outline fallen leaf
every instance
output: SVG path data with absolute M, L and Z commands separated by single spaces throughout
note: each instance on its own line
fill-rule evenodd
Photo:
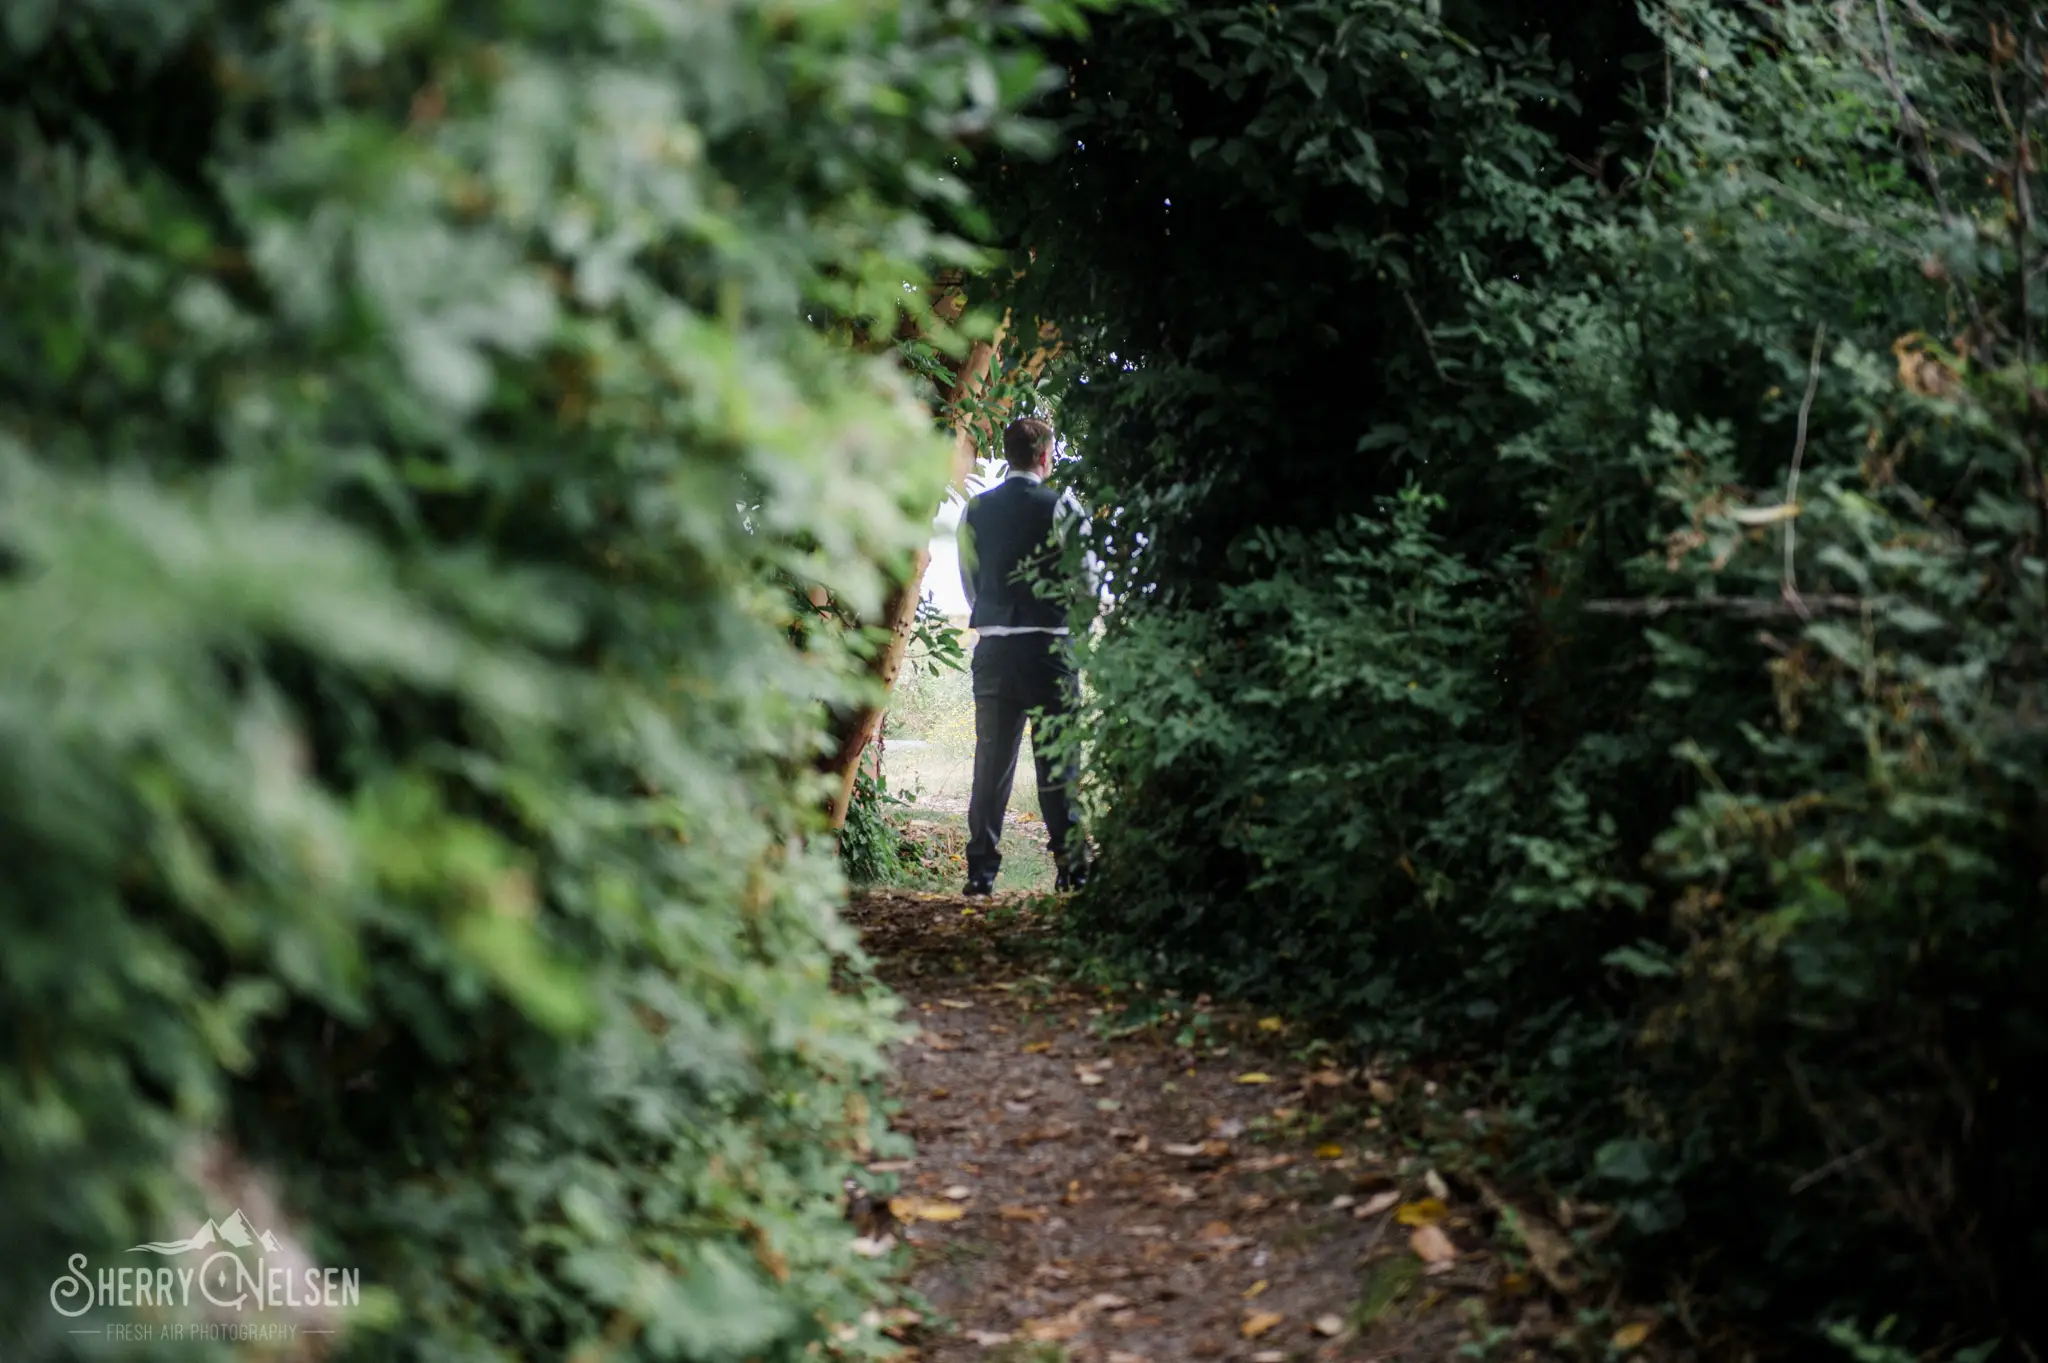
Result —
M 1654 1322 L 1642 1322 L 1638 1321 L 1624 1326 L 1615 1332 L 1611 1340 L 1612 1347 L 1618 1351 L 1626 1352 L 1635 1350 L 1643 1344 L 1654 1330 Z
M 1090 1071 L 1083 1071 L 1078 1074 L 1079 1082 L 1085 1086 L 1100 1085 L 1105 1082 L 1100 1074 Z
M 1356 1205 L 1357 1199 L 1348 1193 L 1334 1197 L 1329 1205 L 1332 1210 L 1343 1210 L 1348 1209 Z
M 1282 1314 L 1270 1312 L 1256 1312 L 1248 1315 L 1241 1326 L 1240 1331 L 1241 1337 L 1248 1339 L 1255 1339 L 1268 1332 L 1284 1321 Z
M 1428 1272 L 1438 1272 L 1449 1268 L 1456 1260 L 1459 1252 L 1440 1227 L 1432 1223 L 1417 1228 L 1410 1234 L 1410 1245 L 1414 1253 L 1428 1265 Z
M 968 1010 L 973 1006 L 970 1002 L 942 999 L 937 1001 L 941 1007 L 956 1010 Z
M 1145 1356 L 1118 1350 L 1111 1350 L 1107 1356 L 1107 1363 L 1151 1363 Z
M 1220 1221 L 1213 1221 L 1203 1226 L 1197 1234 L 1197 1238 L 1203 1240 L 1217 1240 L 1229 1238 L 1231 1234 L 1231 1228 L 1227 1223 Z
M 1046 1212 L 1041 1208 L 1026 1207 L 1019 1205 L 1005 1205 L 998 1209 L 999 1218 L 1006 1221 L 1038 1222 L 1045 1220 Z
M 1444 1219 L 1448 1212 L 1444 1202 L 1434 1197 L 1404 1204 L 1396 1211 L 1396 1218 L 1401 1224 L 1413 1227 L 1432 1225 Z
M 1284 1123 L 1292 1121 L 1299 1114 L 1299 1109 L 1291 1107 L 1279 1107 L 1272 1110 L 1272 1116 L 1276 1121 Z
M 1129 1306 L 1129 1299 L 1110 1293 L 1100 1293 L 1090 1299 L 1089 1306 L 1099 1310 L 1108 1311 L 1114 1311 Z
M 1287 1355 L 1283 1350 L 1263 1350 L 1252 1354 L 1252 1363 L 1286 1363 Z
M 907 1197 L 890 1199 L 889 1208 L 899 1220 L 921 1220 L 933 1222 L 950 1222 L 960 1220 L 965 1214 L 964 1209 L 954 1204 Z
M 1375 1195 L 1354 1210 L 1354 1217 L 1358 1219 L 1367 1219 L 1381 1214 L 1394 1207 L 1400 1200 L 1400 1192 L 1396 1189 L 1389 1189 Z
M 966 1339 L 984 1348 L 998 1347 L 1010 1343 L 1014 1337 L 1011 1333 L 976 1330 L 965 1331 Z
M 1084 1324 L 1077 1311 L 1069 1311 L 1061 1316 L 1042 1320 L 1028 1320 L 1023 1323 L 1022 1331 L 1027 1338 L 1037 1342 L 1059 1342 L 1069 1339 L 1083 1328 Z
M 1168 1143 L 1161 1146 L 1162 1153 L 1175 1157 L 1184 1158 L 1196 1157 L 1204 1153 L 1203 1143 Z
M 1268 1084 L 1274 1082 L 1270 1075 L 1260 1072 L 1251 1072 L 1239 1075 L 1236 1082 L 1240 1084 Z
M 1343 1331 L 1343 1319 L 1334 1314 L 1323 1314 L 1314 1323 L 1314 1328 L 1318 1334 L 1328 1337 L 1335 1337 Z
M 1167 1233 L 1165 1228 L 1161 1226 L 1136 1226 L 1123 1228 L 1122 1233 L 1128 1236 L 1139 1238 L 1161 1237 Z
M 1257 1024 L 1260 1030 L 1268 1032 L 1280 1032 L 1284 1026 L 1283 1020 L 1278 1017 L 1267 1017 L 1259 1020 Z
M 1425 1184 L 1433 1196 L 1440 1201 L 1448 1201 L 1449 1195 L 1449 1190 L 1440 1174 L 1434 1168 L 1425 1172 L 1424 1179 Z
M 1262 1279 L 1257 1281 L 1241 1295 L 1246 1299 L 1252 1299 L 1264 1292 L 1270 1285 L 1269 1280 Z
M 1496 1212 L 1527 1249 L 1531 1264 L 1544 1281 L 1560 1294 L 1569 1296 L 1578 1290 L 1579 1282 L 1572 1265 L 1574 1247 L 1564 1234 L 1540 1215 L 1509 1202 L 1483 1178 L 1474 1176 L 1483 1201 Z
M 945 1189 L 943 1194 L 946 1198 L 956 1201 L 964 1201 L 972 1197 L 972 1189 L 966 1185 L 954 1185 Z
M 1041 1041 L 1025 1045 L 1022 1049 L 1022 1054 L 1038 1054 L 1050 1051 L 1052 1047 L 1052 1043 L 1048 1041 Z
M 1333 1143 L 1327 1143 L 1317 1147 L 1315 1153 L 1318 1158 L 1329 1160 L 1341 1158 L 1345 1152 L 1341 1145 Z
M 1376 1103 L 1384 1105 L 1393 1103 L 1396 1097 L 1396 1093 L 1392 1086 L 1385 1081 L 1377 1078 L 1368 1081 L 1368 1087 L 1371 1098 Z
M 876 1258 L 885 1256 L 897 1245 L 894 1235 L 885 1235 L 878 1237 L 861 1237 L 850 1242 L 854 1253 L 863 1257 Z
M 870 1173 L 878 1174 L 907 1172 L 915 1165 L 913 1160 L 891 1160 L 875 1162 L 866 1166 Z

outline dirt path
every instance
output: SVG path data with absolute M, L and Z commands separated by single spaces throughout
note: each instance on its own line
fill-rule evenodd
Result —
M 1422 1160 L 1404 1155 L 1371 1109 L 1375 1080 L 1291 1061 L 1278 1020 L 1245 1018 L 1197 1032 L 1181 1020 L 1112 1035 L 1124 1010 L 1034 971 L 1033 940 L 1044 935 L 1026 902 L 884 892 L 860 900 L 851 911 L 887 982 L 905 998 L 921 1031 L 898 1055 L 896 1126 L 916 1140 L 916 1160 L 875 1167 L 901 1182 L 880 1224 L 915 1247 L 912 1284 L 929 1309 L 902 1337 L 923 1361 L 1178 1363 L 1182 1360 L 1327 1361 L 1549 1358 L 1545 1310 L 1528 1278 L 1487 1248 L 1480 1221 Z M 1460 1353 L 1460 1343 L 1491 1336 L 1487 1353 Z

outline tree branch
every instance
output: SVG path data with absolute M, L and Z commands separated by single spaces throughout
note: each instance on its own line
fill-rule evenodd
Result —
M 1950 222 L 1950 214 L 1924 121 L 1905 88 L 1899 72 L 1886 0 L 1874 0 L 1883 50 L 1883 80 L 1899 107 L 1944 226 Z M 1961 291 L 1968 307 L 1976 334 L 1989 338 L 1974 291 L 1962 286 Z
M 1787 600 L 1764 597 L 1651 598 L 1641 599 L 1597 599 L 1585 602 L 1582 608 L 1588 613 L 1656 618 L 1672 612 L 1693 612 L 1723 614 L 1740 619 L 1763 619 L 1799 616 L 1803 618 L 1815 612 L 1854 614 L 1879 604 L 1876 598 L 1830 594 L 1800 598 L 1797 606 Z
M 1809 417 L 1819 381 L 1822 348 L 1827 325 L 1823 321 L 1816 326 L 1811 352 L 1807 387 L 1798 414 L 1795 445 L 1791 460 L 1784 503 L 1796 512 L 1798 505 L 1798 489 L 1804 450 L 1807 442 Z M 1805 613 L 1797 590 L 1795 560 L 1797 514 L 1787 517 L 1784 523 L 1782 595 L 1803 617 Z
M 1924 123 L 1900 79 L 1886 0 L 1874 0 L 1883 50 L 1886 84 L 1900 108 L 1942 218 L 1946 222 L 1950 216 L 1938 169 L 1933 159 Z
M 2043 403 L 2033 372 L 2033 330 L 2028 252 L 2034 226 L 2030 187 L 2033 164 L 2030 123 L 2032 102 L 2023 83 L 2015 140 L 2012 175 L 2017 218 L 2014 227 L 2022 373 L 2025 387 L 2025 414 L 2021 426 L 2036 515 L 2038 537 L 2048 537 L 2048 489 L 2043 486 L 2038 443 L 2036 436 Z M 2022 81 L 2031 80 L 2036 67 L 2034 45 L 2031 30 L 2023 43 L 2021 67 Z M 1995 90 L 1998 78 L 1994 68 L 1993 81 Z
M 1457 387 L 1470 387 L 1469 383 L 1449 376 L 1443 367 L 1430 329 L 1412 295 L 1405 285 L 1400 287 L 1400 292 L 1409 312 L 1419 330 L 1431 364 L 1438 378 L 1446 384 Z
M 1830 208 L 1795 188 L 1764 172 L 1751 170 L 1747 175 L 1775 192 L 1782 195 L 1819 220 L 1835 227 L 1876 237 L 1886 245 L 1909 257 L 1918 258 L 1920 251 L 1903 238 L 1894 235 L 1881 226 Z

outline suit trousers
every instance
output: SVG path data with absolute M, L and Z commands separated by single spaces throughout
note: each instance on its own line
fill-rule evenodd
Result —
M 1007 804 L 1011 794 L 1020 744 L 1028 721 L 1032 733 L 1038 795 L 1052 854 L 1059 867 L 1069 868 L 1070 837 L 1079 818 L 1073 794 L 1077 771 L 1071 759 L 1056 765 L 1047 757 L 1047 720 L 1058 722 L 1074 712 L 1077 700 L 1076 677 L 1066 636 L 1036 633 L 982 638 L 977 642 L 971 665 L 976 721 L 976 743 L 968 817 L 969 836 L 965 856 L 970 882 L 992 883 L 1002 863 L 999 847 Z

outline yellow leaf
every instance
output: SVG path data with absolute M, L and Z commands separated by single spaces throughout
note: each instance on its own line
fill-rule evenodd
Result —
M 1340 1159 L 1345 1152 L 1341 1145 L 1333 1143 L 1327 1143 L 1317 1147 L 1315 1153 L 1318 1158 L 1329 1160 Z
M 1625 1352 L 1637 1349 L 1647 1340 L 1654 1328 L 1654 1322 L 1635 1322 L 1622 1327 L 1613 1334 L 1611 1342 L 1614 1349 Z
M 1047 1052 L 1051 1049 L 1052 1043 L 1047 1041 L 1043 1041 L 1028 1044 L 1021 1049 L 1023 1054 L 1035 1054 Z
M 1269 1287 L 1269 1280 L 1262 1279 L 1257 1281 L 1241 1295 L 1246 1299 L 1255 1298 Z
M 1271 1076 L 1261 1072 L 1252 1072 L 1238 1076 L 1237 1080 L 1238 1084 L 1268 1084 L 1274 1082 Z
M 1260 1030 L 1268 1032 L 1278 1032 L 1282 1030 L 1284 1025 L 1283 1020 L 1278 1017 L 1267 1017 L 1259 1020 L 1257 1024 Z
M 899 1220 L 921 1220 L 935 1222 L 948 1222 L 960 1220 L 965 1213 L 963 1208 L 954 1204 L 907 1197 L 892 1198 L 888 1207 Z
M 1241 1337 L 1248 1339 L 1254 1339 L 1268 1332 L 1284 1320 L 1282 1314 L 1270 1312 L 1256 1312 L 1247 1316 L 1241 1327 Z
M 1396 1213 L 1396 1218 L 1401 1224 L 1413 1227 L 1433 1225 L 1447 1216 L 1448 1209 L 1441 1200 L 1433 1197 L 1401 1205 Z

